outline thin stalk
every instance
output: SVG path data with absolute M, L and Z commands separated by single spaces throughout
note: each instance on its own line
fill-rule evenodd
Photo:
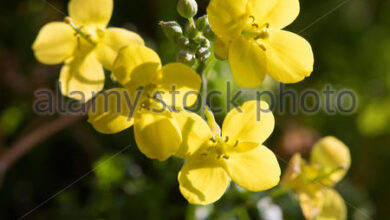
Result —
M 204 119 L 205 117 L 204 110 L 206 106 L 207 102 L 208 84 L 208 80 L 207 76 L 210 71 L 214 66 L 216 62 L 216 60 L 214 56 L 212 55 L 207 62 L 207 63 L 205 66 L 204 64 L 200 66 L 199 71 L 202 75 L 202 86 L 201 105 L 201 115 Z

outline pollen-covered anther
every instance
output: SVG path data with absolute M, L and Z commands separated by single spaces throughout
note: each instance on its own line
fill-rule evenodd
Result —
M 72 19 L 71 18 L 67 16 L 67 17 L 64 18 L 64 22 L 67 24 L 71 24 L 72 23 Z
M 249 15 L 248 24 L 255 24 L 254 21 L 255 23 L 255 18 L 252 14 L 250 17 Z
M 265 39 L 269 38 L 269 33 L 267 28 L 265 27 L 260 30 L 257 30 L 256 32 L 256 36 L 253 38 L 256 40 L 261 39 Z

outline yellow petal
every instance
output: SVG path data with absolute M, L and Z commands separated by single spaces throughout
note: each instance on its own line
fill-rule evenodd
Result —
M 179 125 L 168 110 L 161 113 L 157 113 L 152 110 L 154 109 L 148 110 L 144 109 L 136 115 L 134 125 L 134 133 L 137 145 L 141 152 L 151 159 L 157 159 L 163 161 L 167 159 L 178 151 L 182 140 L 182 138 Z
M 331 136 L 320 139 L 315 145 L 312 150 L 310 159 L 311 163 L 315 164 L 320 166 L 320 168 L 324 174 L 331 174 L 325 179 L 329 181 L 331 186 L 336 183 L 342 179 L 348 170 L 351 163 L 350 152 L 347 146 L 342 142 L 336 138 Z
M 221 39 L 217 38 L 216 39 L 214 43 L 214 52 L 217 58 L 222 60 L 226 60 L 228 57 L 229 46 L 228 43 L 223 42 Z
M 269 23 L 270 27 L 282 29 L 293 22 L 299 14 L 300 7 L 299 0 L 248 0 L 248 5 L 251 11 L 251 15 L 255 16 L 255 22 L 261 25 L 266 24 L 264 23 Z
M 144 86 L 150 83 L 155 83 L 158 77 L 158 72 L 161 68 L 161 61 L 158 55 L 153 50 L 141 45 L 133 44 L 124 47 L 119 51 L 118 56 L 114 63 L 113 72 L 114 77 L 123 85 L 128 85 L 128 86 L 136 88 L 140 86 Z
M 252 41 L 247 40 L 243 37 L 237 37 L 231 44 L 229 48 L 229 55 L 228 57 L 231 69 L 235 80 L 239 86 L 244 87 L 252 87 L 260 85 L 264 80 L 266 73 L 266 63 L 264 51 Z
M 119 50 L 123 47 L 132 44 L 144 45 L 143 39 L 137 34 L 128 30 L 120 28 L 109 28 L 104 32 L 104 36 L 102 40 L 98 44 L 96 50 L 97 56 L 99 60 L 103 65 L 107 69 L 112 70 L 112 67 L 117 56 Z
M 211 156 L 203 156 L 199 155 L 194 157 L 193 157 L 186 162 L 179 173 L 178 178 L 180 186 L 180 190 L 183 196 L 187 199 L 189 203 L 193 204 L 197 204 L 206 205 L 214 202 L 221 198 L 230 183 L 230 179 L 222 166 L 219 161 L 217 161 L 215 157 Z
M 208 18 L 212 29 L 217 36 L 221 38 L 224 42 L 228 42 L 236 37 L 240 34 L 247 22 L 249 15 L 247 12 L 247 0 L 211 0 L 209 5 L 207 9 Z
M 266 50 L 267 70 L 269 75 L 276 80 L 285 83 L 295 83 L 300 81 L 309 76 L 313 70 L 314 58 L 311 46 L 305 39 L 291 32 L 269 29 L 269 37 L 266 41 Z
M 345 220 L 347 216 L 347 211 L 345 203 L 343 199 L 339 194 L 338 192 L 330 188 L 325 188 L 327 189 L 322 190 L 323 196 L 323 200 L 320 212 L 317 216 L 316 220 Z
M 311 220 L 312 219 L 316 219 L 316 217 L 319 213 L 323 202 L 324 195 L 321 190 L 317 190 L 317 191 L 310 193 L 302 192 L 298 192 L 297 196 L 298 196 L 299 203 L 305 219 Z
M 79 26 L 88 25 L 94 25 L 98 26 L 102 28 L 106 27 L 111 17 L 113 9 L 113 0 L 70 0 L 68 7 L 69 15 L 73 20 L 75 24 Z
M 74 30 L 68 25 L 62 22 L 53 22 L 43 26 L 38 35 L 32 47 L 34 51 L 35 56 L 39 62 L 46 64 L 58 64 L 63 62 L 72 56 L 76 47 L 77 43 L 76 37 L 74 35 Z
M 238 142 L 238 144 L 233 148 L 235 152 L 240 153 L 242 153 L 250 151 L 259 146 L 259 143 L 247 142 Z
M 296 189 L 300 186 L 300 182 L 297 182 L 297 178 L 300 174 L 301 176 L 302 168 L 302 164 L 305 164 L 305 161 L 304 161 L 299 153 L 295 153 L 291 158 L 289 162 L 288 161 L 288 166 L 284 172 L 282 179 L 282 184 L 283 184 L 289 187 L 289 188 Z
M 279 183 L 281 171 L 277 160 L 273 152 L 264 146 L 260 146 L 250 151 L 243 153 L 232 153 L 225 163 L 229 175 L 235 183 L 244 188 L 250 191 L 261 191 L 269 189 L 275 186 Z
M 111 134 L 119 132 L 128 128 L 133 125 L 133 117 L 136 110 L 135 105 L 131 107 L 129 103 L 134 103 L 134 98 L 130 94 L 128 90 L 120 88 L 116 88 L 105 91 L 94 98 L 90 105 L 88 116 L 88 122 L 98 131 L 105 134 Z
M 161 94 L 164 101 L 167 105 L 172 106 L 182 106 L 189 107 L 196 103 L 197 97 L 196 93 L 200 93 L 199 92 L 201 85 L 201 79 L 199 75 L 191 68 L 181 63 L 170 63 L 172 64 L 165 65 L 162 69 L 162 76 L 158 90 L 162 92 Z
M 68 97 L 82 101 L 87 101 L 103 89 L 105 77 L 103 67 L 98 61 L 94 53 L 89 52 L 85 53 L 83 52 L 82 54 L 78 54 L 72 59 L 66 62 L 66 64 L 62 67 L 59 80 L 60 82 L 62 94 Z
M 182 142 L 180 148 L 176 153 L 175 156 L 182 158 L 188 158 L 200 149 L 208 147 L 208 143 L 212 137 L 212 133 L 207 124 L 200 116 L 194 113 L 187 111 L 181 111 L 177 113 L 172 113 L 178 123 L 181 129 L 182 137 Z
M 256 101 L 248 101 L 241 106 L 230 111 L 225 118 L 222 127 L 222 133 L 223 137 L 229 136 L 229 140 L 244 142 L 249 142 L 261 144 L 270 136 L 274 128 L 275 122 L 274 117 L 272 113 L 269 109 L 269 107 L 267 103 L 263 101 L 258 102 Z

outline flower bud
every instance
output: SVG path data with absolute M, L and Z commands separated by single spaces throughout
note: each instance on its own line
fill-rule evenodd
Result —
M 177 10 L 179 14 L 183 17 L 188 19 L 193 17 L 197 14 L 198 8 L 198 6 L 195 0 L 179 0 L 177 6 Z
M 159 24 L 162 28 L 163 31 L 166 36 L 167 37 L 171 39 L 175 39 L 180 37 L 184 34 L 183 33 L 181 26 L 175 21 L 169 21 L 167 22 L 161 21 Z
M 208 106 L 206 105 L 205 109 L 204 110 L 204 114 L 207 120 L 208 125 L 212 132 L 213 138 L 215 138 L 217 136 L 221 136 L 221 129 L 217 122 L 216 121 L 214 115 Z
M 179 51 L 176 58 L 178 62 L 180 62 L 186 64 L 186 65 L 191 66 L 195 63 L 195 55 L 192 53 L 191 52 L 182 50 L 183 51 Z
M 204 31 L 203 34 L 204 32 L 204 36 L 208 37 L 207 38 L 211 40 L 215 38 L 214 32 L 212 30 L 210 26 L 207 26 Z
M 188 38 L 193 39 L 194 39 L 198 36 L 199 32 L 194 26 L 188 23 L 187 25 L 186 23 L 185 30 L 185 34 Z
M 207 38 L 203 36 L 199 36 L 199 38 L 197 39 L 199 42 L 201 47 L 210 48 L 210 42 Z
M 176 44 L 177 45 L 181 48 L 184 49 L 189 47 L 190 46 L 190 42 L 188 38 L 183 36 L 181 36 L 175 39 L 174 40 Z
M 201 60 L 202 62 L 205 61 L 210 57 L 211 53 L 209 50 L 209 48 L 203 47 L 202 47 L 198 49 L 196 53 L 197 58 Z
M 205 15 L 203 16 L 198 19 L 197 19 L 196 23 L 196 27 L 198 31 L 203 32 L 207 29 L 206 28 L 210 26 L 209 24 L 208 17 L 209 16 Z

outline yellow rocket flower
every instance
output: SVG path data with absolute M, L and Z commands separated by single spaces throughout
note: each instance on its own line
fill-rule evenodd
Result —
M 102 133 L 109 134 L 116 133 L 126 129 L 134 125 L 135 140 L 140 151 L 150 158 L 154 159 L 165 160 L 178 151 L 182 141 L 182 137 L 179 125 L 170 110 L 173 107 L 179 108 L 183 106 L 183 102 L 184 94 L 190 92 L 199 92 L 201 83 L 201 79 L 197 73 L 192 69 L 181 63 L 172 63 L 162 67 L 160 58 L 154 51 L 144 46 L 138 45 L 129 45 L 121 49 L 113 66 L 113 74 L 125 88 L 121 88 L 111 89 L 97 96 L 93 101 L 89 111 L 89 121 L 95 129 Z M 187 106 L 196 103 L 196 96 L 192 95 L 186 100 Z M 176 95 L 174 101 L 170 93 L 175 86 Z
M 217 126 L 214 121 L 211 113 L 208 113 L 208 120 L 210 127 L 199 115 L 184 111 L 174 114 L 182 130 L 183 142 L 176 156 L 187 159 L 178 176 L 181 194 L 192 204 L 209 204 L 215 202 L 223 195 L 232 179 L 235 183 L 244 188 L 251 191 L 259 191 L 266 190 L 273 187 L 278 184 L 280 177 L 280 168 L 276 158 L 272 151 L 261 144 L 270 136 L 274 128 L 274 118 L 272 112 L 258 112 L 255 110 L 264 109 L 268 109 L 268 105 L 264 102 L 249 101 L 245 103 L 239 108 L 234 109 L 227 115 L 223 124 L 222 129 L 213 129 Z M 255 117 L 260 114 L 259 120 Z
M 81 95 L 76 93 L 82 92 L 87 102 L 93 95 L 103 89 L 105 79 L 103 67 L 107 69 L 111 70 L 115 58 L 119 49 L 124 46 L 132 43 L 144 45 L 143 39 L 135 33 L 121 28 L 106 28 L 112 15 L 113 7 L 113 0 L 70 0 L 68 7 L 70 17 L 65 18 L 65 22 L 52 22 L 45 25 L 40 31 L 33 45 L 33 48 L 36 58 L 42 63 L 50 65 L 64 63 L 60 75 L 59 80 L 61 84 L 61 92 L 66 96 L 83 101 Z
M 207 10 L 210 23 L 212 29 L 218 37 L 215 43 L 215 52 L 218 57 L 229 60 L 230 66 L 236 82 L 243 87 L 252 87 L 260 85 L 267 74 L 276 80 L 285 83 L 295 83 L 300 81 L 311 74 L 314 62 L 313 53 L 310 44 L 303 38 L 293 33 L 281 29 L 293 22 L 299 13 L 299 0 L 211 0 Z
M 349 149 L 339 140 L 333 137 L 325 137 L 314 145 L 310 158 L 310 164 L 303 160 L 299 154 L 295 154 L 289 162 L 289 166 L 282 178 L 282 185 L 293 190 L 296 194 L 302 209 L 304 215 L 306 219 L 328 220 L 342 220 L 346 219 L 346 207 L 342 198 L 332 187 L 344 177 L 351 163 Z

